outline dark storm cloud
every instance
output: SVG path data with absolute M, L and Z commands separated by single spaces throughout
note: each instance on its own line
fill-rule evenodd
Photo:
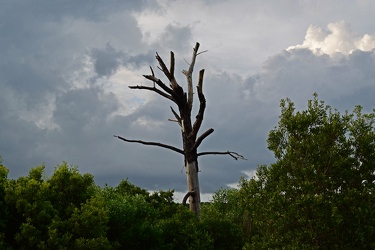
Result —
M 207 75 L 204 88 L 207 100 L 207 111 L 201 132 L 212 126 L 216 131 L 204 141 L 199 151 L 220 151 L 233 150 L 242 154 L 249 160 L 245 161 L 236 161 L 226 156 L 206 156 L 200 158 L 202 192 L 212 192 L 229 183 L 237 182 L 244 171 L 253 169 L 258 165 L 273 162 L 272 153 L 268 151 L 266 141 L 269 130 L 276 126 L 280 99 L 289 97 L 301 108 L 305 107 L 307 100 L 312 98 L 312 93 L 317 92 L 323 100 L 337 108 L 343 107 L 349 99 L 354 104 L 364 104 L 369 108 L 373 102 L 367 99 L 365 104 L 357 99 L 364 89 L 369 92 L 373 91 L 373 74 L 370 67 L 358 66 L 359 56 L 370 65 L 375 62 L 373 52 L 360 52 L 336 58 L 317 56 L 305 49 L 301 50 L 284 51 L 268 60 L 260 73 L 246 79 L 227 73 Z M 166 100 L 157 97 L 127 116 L 110 115 L 121 106 L 113 94 L 104 94 L 101 88 L 90 88 L 68 91 L 57 98 L 54 120 L 60 127 L 55 134 L 51 131 L 48 138 L 53 141 L 54 147 L 49 146 L 51 161 L 59 158 L 79 165 L 82 170 L 94 173 L 99 184 L 108 183 L 115 184 L 122 178 L 128 178 L 136 184 L 149 189 L 164 189 L 173 188 L 180 192 L 185 190 L 185 175 L 183 167 L 183 157 L 169 150 L 122 142 L 111 136 L 115 134 L 134 139 L 157 141 L 181 147 L 180 131 L 177 124 L 166 121 L 172 117 L 169 108 L 170 103 Z
M 113 132 L 97 131 L 95 127 L 103 128 L 108 125 L 108 119 L 118 108 L 116 96 L 93 85 L 83 89 L 77 89 L 77 84 L 83 85 L 93 79 L 86 59 L 90 56 L 89 51 L 98 51 L 106 46 L 113 36 L 101 38 L 103 33 L 98 29 L 96 34 L 90 33 L 93 26 L 106 25 L 113 16 L 121 13 L 126 22 L 122 24 L 123 31 L 127 33 L 127 37 L 119 37 L 120 42 L 141 44 L 139 32 L 131 12 L 149 6 L 148 1 L 114 1 L 107 3 L 96 1 L 61 1 L 52 3 L 47 1 L 8 1 L 2 3 L 0 10 L 0 45 L 2 52 L 0 59 L 0 139 L 0 152 L 6 165 L 10 167 L 12 177 L 26 174 L 30 167 L 45 163 L 51 168 L 65 159 L 71 164 L 88 163 L 93 158 L 91 154 L 101 146 L 91 150 L 85 143 L 96 146 L 95 140 L 102 140 L 106 132 L 111 140 Z M 118 65 L 112 63 L 106 53 L 98 54 L 97 72 L 105 74 Z M 122 58 L 120 53 L 120 64 L 138 65 L 148 56 L 137 53 Z M 124 48 L 111 48 L 103 52 L 121 52 Z M 110 24 L 106 31 L 111 32 Z M 86 159 L 81 162 L 80 157 Z
M 109 2 L 105 2 L 96 0 L 85 0 L 79 1 L 67 0 L 50 2 L 50 1 L 39 0 L 33 1 L 29 3 L 23 0 L 14 0 L 2 5 L 3 13 L 9 13 L 9 15 L 16 13 L 30 15 L 34 15 L 40 13 L 41 15 L 35 17 L 39 20 L 61 21 L 61 19 L 65 17 L 82 18 L 92 21 L 101 21 L 109 16 L 119 12 L 134 10 L 138 10 L 151 4 L 154 8 L 157 8 L 157 4 L 151 3 L 148 1 L 143 0 L 137 1 L 125 1 L 117 0 Z M 22 16 L 14 16 L 14 19 L 22 19 Z M 10 20 L 8 16 L 6 20 Z
M 191 28 L 192 27 L 186 26 L 182 26 L 178 24 L 168 24 L 165 29 L 160 38 L 160 44 L 164 47 L 168 48 L 172 48 L 177 51 L 185 51 L 192 46 L 191 35 L 192 37 Z
M 119 66 L 122 65 L 122 61 L 126 61 L 128 57 L 128 55 L 121 51 L 119 51 L 114 48 L 109 44 L 106 44 L 106 47 L 103 49 L 94 49 L 92 53 L 92 57 L 94 61 L 94 69 L 95 71 L 98 76 L 104 76 L 108 77 L 115 73 Z
M 130 55 L 123 51 L 114 48 L 111 44 L 107 43 L 103 49 L 96 48 L 92 50 L 91 57 L 92 61 L 93 59 L 94 65 L 94 70 L 98 77 L 104 76 L 108 78 L 114 74 L 119 68 L 119 67 L 123 66 L 131 68 L 137 68 L 148 63 L 150 64 L 154 58 L 150 51 L 148 54 L 142 54 Z
M 10 169 L 10 177 L 18 177 L 19 175 L 28 173 L 29 168 L 44 163 L 43 155 L 38 155 L 35 151 L 38 145 L 38 140 L 45 135 L 44 131 L 40 130 L 34 123 L 23 120 L 17 113 L 9 114 L 8 111 L 4 112 L 3 109 L 0 109 L 0 122 L 1 126 L 0 133 L 0 151 L 3 161 Z M 3 107 L 1 101 L 0 104 Z
M 215 132 L 202 144 L 200 150 L 215 149 L 234 150 L 244 155 L 249 160 L 245 161 L 234 162 L 230 159 L 219 157 L 201 158 L 200 165 L 202 169 L 201 178 L 207 180 L 201 184 L 209 191 L 219 187 L 221 183 L 237 182 L 243 171 L 255 169 L 258 164 L 269 164 L 274 161 L 273 154 L 268 150 L 266 141 L 270 130 L 277 125 L 279 113 L 279 104 L 281 99 L 290 98 L 296 105 L 298 109 L 305 109 L 307 105 L 307 100 L 312 99 L 314 91 L 318 93 L 320 99 L 342 112 L 353 109 L 355 105 L 363 105 L 365 112 L 371 112 L 375 105 L 375 101 L 371 97 L 375 92 L 375 74 L 373 70 L 375 59 L 375 51 L 364 52 L 356 51 L 348 55 L 337 55 L 333 57 L 326 55 L 315 55 L 309 50 L 305 49 L 284 51 L 272 57 L 265 63 L 262 71 L 243 80 L 237 76 L 226 73 L 217 74 L 206 79 L 205 84 L 207 103 L 206 125 L 215 128 Z
M 150 13 L 160 13 L 156 1 L 65 1 L 53 2 L 39 1 L 8 1 L 3 3 L 0 9 L 0 45 L 2 52 L 0 59 L 0 153 L 13 178 L 26 175 L 30 167 L 45 163 L 50 174 L 56 165 L 65 160 L 70 164 L 77 164 L 82 172 L 93 173 L 98 184 L 116 185 L 121 179 L 128 178 L 137 185 L 151 190 L 172 188 L 182 192 L 186 191 L 186 179 L 182 156 L 166 149 L 122 142 L 112 136 L 119 135 L 127 138 L 162 142 L 181 148 L 180 127 L 167 119 L 174 118 L 169 107 L 172 103 L 159 96 L 137 98 L 136 104 L 126 100 L 117 90 L 134 83 L 122 78 L 121 72 L 127 71 L 124 77 L 145 68 L 144 74 L 150 74 L 147 65 L 156 66 L 155 50 L 169 63 L 169 51 L 174 50 L 176 58 L 176 76 L 180 84 L 185 86 L 185 78 L 180 72 L 187 67 L 196 34 L 194 23 L 180 22 L 179 9 L 164 23 L 157 18 L 148 21 L 160 30 L 147 44 L 147 35 L 132 12 L 146 10 Z M 363 52 L 357 51 L 347 55 L 316 55 L 306 48 L 281 51 L 264 62 L 262 70 L 247 77 L 235 73 L 237 68 L 247 68 L 249 61 L 247 50 L 259 51 L 270 56 L 268 50 L 278 37 L 283 39 L 277 48 L 292 45 L 296 38 L 302 40 L 304 36 L 284 29 L 273 28 L 275 24 L 282 23 L 291 12 L 299 14 L 292 8 L 276 15 L 282 5 L 270 8 L 264 1 L 252 9 L 262 21 L 268 18 L 262 11 L 269 11 L 274 19 L 265 24 L 276 30 L 267 30 L 266 25 L 258 28 L 259 22 L 253 22 L 253 26 L 238 30 L 233 23 L 240 25 L 244 16 L 236 16 L 236 22 L 226 24 L 227 18 L 215 26 L 221 8 L 211 9 L 208 1 L 205 10 L 215 16 L 199 27 L 208 27 L 202 34 L 210 34 L 217 43 L 228 43 L 229 51 L 205 43 L 206 37 L 199 37 L 203 50 L 207 47 L 214 56 L 215 51 L 223 52 L 214 63 L 210 64 L 211 53 L 206 53 L 198 58 L 196 72 L 203 66 L 207 69 L 204 84 L 207 106 L 206 113 L 201 132 L 211 127 L 216 131 L 201 144 L 199 151 L 223 151 L 232 150 L 244 155 L 248 161 L 235 161 L 227 156 L 203 156 L 199 161 L 202 192 L 213 192 L 226 184 L 238 182 L 244 171 L 253 169 L 259 164 L 270 163 L 274 160 L 267 148 L 266 141 L 269 130 L 277 125 L 280 99 L 288 97 L 295 101 L 298 108 L 304 108 L 314 92 L 334 108 L 351 109 L 357 104 L 365 105 L 365 110 L 371 110 L 375 105 L 372 97 L 375 93 L 374 51 Z M 253 47 L 242 39 L 249 32 L 256 44 L 266 45 L 262 47 Z M 114 77 L 125 85 L 119 86 L 114 84 Z M 227 8 L 239 9 L 234 5 L 222 5 Z M 306 30 L 309 19 L 301 24 Z M 162 77 L 162 72 L 154 70 L 158 77 Z M 238 54 L 247 58 L 237 61 Z M 140 84 L 153 84 L 144 79 Z M 224 73 L 225 64 L 231 66 Z M 193 117 L 198 105 L 195 101 Z M 127 90 L 130 95 L 138 90 Z M 132 111 L 123 115 L 123 109 Z M 218 38 L 217 30 L 224 35 Z M 288 39 L 292 32 L 294 41 Z M 260 61 L 255 55 L 251 60 Z
M 200 151 L 220 151 L 233 150 L 242 154 L 249 160 L 245 161 L 236 161 L 226 156 L 206 156 L 200 158 L 201 180 L 202 192 L 212 192 L 229 183 L 237 183 L 243 171 L 254 169 L 258 164 L 267 164 L 273 161 L 272 153 L 268 151 L 266 141 L 269 130 L 277 125 L 280 99 L 288 97 L 295 101 L 299 108 L 304 108 L 314 92 L 318 92 L 321 98 L 336 108 L 348 107 L 347 101 L 351 99 L 353 105 L 362 104 L 369 108 L 374 106 L 373 101 L 357 99 L 364 89 L 370 93 L 374 91 L 374 78 L 371 68 L 358 65 L 358 61 L 366 60 L 366 65 L 372 65 L 375 61 L 373 52 L 360 52 L 336 58 L 325 56 L 317 56 L 305 49 L 301 50 L 284 51 L 268 60 L 260 73 L 246 79 L 227 73 L 214 74 L 206 77 L 204 88 L 207 100 L 206 116 L 201 132 L 212 126 L 216 131 L 201 144 Z M 60 106 L 55 113 L 56 120 L 65 128 L 76 126 L 65 131 L 73 132 L 76 128 L 80 133 L 63 134 L 69 139 L 57 148 L 67 148 L 61 155 L 67 155 L 84 170 L 94 173 L 99 183 L 116 183 L 122 178 L 128 178 L 136 184 L 149 189 L 164 189 L 173 188 L 180 192 L 185 190 L 185 176 L 182 156 L 168 150 L 123 142 L 111 137 L 111 133 L 134 139 L 157 141 L 181 147 L 180 131 L 177 125 L 166 120 L 173 117 L 169 109 L 170 103 L 162 98 L 156 98 L 127 116 L 116 115 L 110 119 L 102 114 L 109 114 L 119 106 L 117 102 L 105 107 L 111 96 L 99 98 L 101 94 L 92 90 L 81 91 L 67 94 L 56 101 Z M 94 162 L 90 159 L 91 154 L 98 156 Z M 70 104 L 73 100 L 77 101 L 74 105 Z M 72 145 L 70 148 L 63 145 Z
M 130 10 L 139 10 L 139 0 L 134 9 L 129 2 L 116 2 L 112 4 L 95 2 L 75 3 L 68 1 L 51 4 L 44 2 L 34 2 L 32 6 L 23 1 L 10 3 L 2 9 L 0 33 L 0 43 L 5 50 L 0 60 L 1 112 L 0 151 L 5 163 L 11 170 L 10 177 L 26 175 L 30 167 L 45 163 L 50 174 L 53 167 L 63 161 L 80 166 L 81 171 L 94 174 L 98 183 L 116 185 L 120 179 L 128 177 L 138 185 L 152 189 L 157 187 L 165 189 L 175 186 L 176 176 L 180 178 L 178 188 L 183 189 L 185 178 L 181 171 L 182 163 L 181 156 L 177 156 L 172 153 L 148 148 L 144 149 L 138 145 L 126 145 L 111 135 L 138 136 L 142 139 L 159 140 L 178 145 L 180 138 L 169 132 L 167 120 L 171 115 L 160 111 L 166 102 L 153 101 L 149 107 L 142 108 L 127 117 L 115 114 L 121 107 L 116 95 L 104 89 L 104 85 L 95 83 L 102 77 L 108 79 L 122 67 L 133 69 L 149 64 L 155 65 L 155 49 L 165 47 L 157 45 L 152 51 L 128 46 L 134 44 L 142 46 L 138 29 L 130 14 Z M 182 27 L 168 26 L 164 35 L 169 38 L 162 42 L 173 43 L 179 47 L 188 42 L 182 32 L 189 31 Z M 117 25 L 113 24 L 113 31 L 107 30 L 112 27 L 106 24 L 120 12 L 124 16 L 116 21 L 129 20 L 121 26 L 122 31 L 117 37 L 110 34 L 117 34 Z M 97 35 L 92 33 L 93 21 L 99 27 L 106 28 L 105 32 L 97 30 Z M 44 126 L 36 126 L 41 116 L 47 116 Z M 168 32 L 178 35 L 172 39 Z M 109 33 L 107 40 L 100 36 Z M 92 73 L 87 59 L 92 62 Z M 121 40 L 126 46 L 121 47 Z M 170 107 L 165 106 L 168 113 Z M 185 41 L 178 42 L 179 38 Z
M 375 74 L 373 68 L 375 61 L 374 51 L 355 51 L 349 55 L 337 54 L 332 56 L 324 55 L 316 55 L 307 49 L 293 49 L 295 50 L 285 51 L 269 59 L 266 63 L 264 69 L 255 84 L 255 88 L 251 93 L 249 98 L 259 95 L 263 97 L 277 100 L 288 97 L 293 99 L 300 105 L 306 100 L 311 98 L 312 93 L 316 92 L 324 99 L 328 101 L 334 101 L 340 107 L 348 107 L 345 98 L 364 88 L 373 88 L 375 81 Z M 371 100 L 357 99 L 357 104 L 369 106 L 375 104 Z
M 119 108 L 119 104 L 116 97 L 113 93 L 103 93 L 101 89 L 95 88 L 89 88 L 85 89 L 79 89 L 71 90 L 58 96 L 56 100 L 56 107 L 53 113 L 53 120 L 59 125 L 61 129 L 70 131 L 75 130 L 83 130 L 89 126 L 97 126 L 107 118 L 115 111 Z

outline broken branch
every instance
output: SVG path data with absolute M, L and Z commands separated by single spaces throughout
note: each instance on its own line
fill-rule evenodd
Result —
M 170 74 L 164 62 L 161 57 L 160 57 L 158 53 L 156 53 L 156 58 L 159 63 L 161 71 L 166 75 L 169 80 L 170 78 Z
M 197 154 L 197 156 L 208 155 L 229 155 L 235 159 L 236 160 L 240 160 L 238 159 L 244 160 L 248 160 L 241 155 L 235 152 L 229 151 L 225 151 L 227 152 L 202 152 Z
M 203 119 L 204 113 L 206 106 L 206 100 L 202 89 L 204 73 L 204 69 L 201 69 L 199 73 L 199 78 L 197 88 L 198 97 L 200 104 L 199 110 L 195 121 L 193 126 L 192 133 L 194 133 L 194 136 L 196 136 L 201 126 Z
M 172 112 L 180 126 L 182 126 L 181 121 L 181 120 L 180 116 L 176 113 L 172 107 L 170 107 Z
M 147 79 L 152 81 L 162 88 L 163 90 L 172 95 L 173 91 L 164 84 L 161 80 L 157 78 L 153 75 L 143 75 L 143 77 L 145 77 Z
M 135 86 L 129 86 L 130 89 L 143 89 L 153 91 L 166 98 L 174 102 L 176 102 L 174 98 L 172 96 L 165 93 L 158 89 L 154 86 L 155 87 L 141 86 L 137 85 Z
M 198 52 L 198 51 L 200 44 L 199 45 L 198 41 L 193 49 L 193 54 L 191 62 L 188 70 L 184 70 L 182 71 L 185 76 L 186 76 L 188 84 L 188 98 L 187 100 L 188 106 L 190 110 L 192 109 L 193 101 L 193 94 L 192 79 L 192 75 L 195 64 L 196 59 Z
M 153 70 L 151 66 L 150 65 L 150 69 L 153 77 L 155 77 L 154 71 Z M 153 81 L 153 85 L 155 89 L 155 83 L 157 82 Z
M 172 87 L 171 85 L 172 89 L 174 87 L 173 85 L 177 82 L 172 80 L 174 80 L 174 75 L 175 63 L 175 59 L 174 54 L 171 50 L 170 55 L 170 68 L 169 72 L 172 78 L 171 83 Z
M 204 51 L 197 53 L 197 56 L 206 52 L 208 52 L 208 50 L 204 50 Z
M 139 140 L 131 140 L 124 138 L 120 136 L 114 135 L 114 137 L 115 137 L 126 142 L 137 143 L 143 144 L 146 145 L 156 146 L 169 149 L 173 151 L 177 152 L 181 154 L 184 154 L 183 150 L 177 148 L 173 146 L 156 142 L 150 142 Z

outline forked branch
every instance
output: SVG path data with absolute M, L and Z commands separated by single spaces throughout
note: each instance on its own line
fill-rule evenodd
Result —
M 166 92 L 171 95 L 175 97 L 173 91 L 168 87 L 159 79 L 157 78 L 153 75 L 143 75 L 145 78 L 149 80 L 154 82 L 155 83 L 160 87 Z
M 180 87 L 177 83 L 177 82 L 174 76 L 175 62 L 174 54 L 171 50 L 170 57 L 170 68 L 168 69 L 163 60 L 159 55 L 160 54 L 156 53 L 156 58 L 159 63 L 160 67 L 159 68 L 164 74 L 168 79 L 170 81 L 170 85 L 171 89 L 175 89 Z

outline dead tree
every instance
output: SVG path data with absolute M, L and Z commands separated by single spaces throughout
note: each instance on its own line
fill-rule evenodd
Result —
M 212 128 L 197 136 L 202 123 L 206 106 L 206 100 L 203 91 L 203 85 L 204 69 L 200 70 L 198 79 L 198 83 L 196 87 L 199 103 L 199 108 L 193 124 L 191 117 L 193 102 L 193 87 L 192 76 L 195 63 L 197 56 L 204 52 L 198 52 L 200 44 L 198 42 L 193 49 L 193 55 L 188 69 L 182 71 L 187 80 L 187 94 L 177 82 L 174 75 L 175 69 L 175 60 L 174 53 L 170 51 L 170 66 L 168 69 L 160 56 L 156 52 L 156 59 L 159 64 L 158 68 L 162 71 L 169 81 L 169 87 L 155 76 L 153 69 L 150 67 L 151 71 L 151 75 L 142 75 L 147 79 L 154 83 L 150 86 L 135 85 L 137 86 L 129 86 L 130 89 L 138 89 L 152 91 L 169 100 L 176 104 L 179 112 L 176 112 L 173 107 L 170 107 L 175 119 L 171 120 L 178 123 L 181 128 L 183 143 L 183 150 L 173 146 L 157 142 L 151 142 L 139 140 L 130 140 L 116 135 L 114 136 L 126 142 L 139 143 L 146 145 L 157 146 L 171 150 L 184 155 L 185 164 L 187 177 L 188 191 L 184 198 L 183 203 L 189 198 L 189 203 L 190 210 L 198 214 L 200 207 L 200 193 L 198 177 L 198 157 L 204 155 L 210 155 L 215 154 L 228 155 L 236 159 L 244 159 L 244 157 L 235 152 L 230 151 L 220 152 L 198 152 L 197 149 L 206 137 L 213 133 L 214 129 Z

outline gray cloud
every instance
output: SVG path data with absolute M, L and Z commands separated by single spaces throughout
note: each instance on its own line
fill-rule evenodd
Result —
M 37 19 L 43 21 L 47 20 L 60 22 L 62 18 L 70 17 L 87 19 L 91 21 L 103 21 L 110 15 L 125 11 L 137 11 L 149 6 L 158 9 L 158 4 L 143 0 L 137 1 L 122 1 L 118 0 L 112 1 L 110 4 L 95 0 L 94 1 L 88 0 L 79 1 L 79 2 L 67 0 L 56 2 L 48 2 L 41 0 L 34 1 L 30 4 L 22 0 L 16 0 L 8 3 L 9 4 L 4 4 L 3 13 L 9 13 L 10 16 L 12 12 L 22 13 L 25 16 L 33 16 L 41 13 L 44 15 L 36 16 Z M 16 19 L 23 18 L 19 16 L 13 18 Z M 6 19 L 9 20 L 9 15 Z
M 337 54 L 336 56 L 331 57 L 327 55 L 314 55 L 313 52 L 307 49 L 297 49 L 290 51 L 284 51 L 276 56 L 272 57 L 266 64 L 263 72 L 255 84 L 255 92 L 249 96 L 250 98 L 255 95 L 262 95 L 266 98 L 267 94 L 277 100 L 281 98 L 290 97 L 296 101 L 300 105 L 311 96 L 313 92 L 318 92 L 322 98 L 328 101 L 334 101 L 340 106 L 348 106 L 344 97 L 349 96 L 360 89 L 372 87 L 374 83 L 375 76 L 372 68 L 374 65 L 374 51 L 365 52 L 361 51 L 356 51 L 348 55 Z M 374 104 L 371 101 L 358 99 L 356 104 Z
M 53 113 L 53 118 L 62 130 L 72 131 L 73 130 L 82 131 L 89 126 L 97 126 L 108 118 L 112 113 L 118 109 L 119 105 L 115 95 L 112 93 L 106 94 L 102 92 L 102 90 L 94 88 L 90 88 L 86 89 L 79 89 L 71 90 L 58 96 L 56 100 L 56 107 Z
M 191 27 L 187 26 L 182 26 L 178 24 L 168 24 L 165 28 L 164 32 L 161 34 L 159 43 L 165 48 L 172 48 L 177 51 L 185 51 L 191 47 L 192 47 L 192 36 Z
M 334 3 L 320 9 L 318 0 L 313 7 L 303 2 L 296 6 L 292 0 L 288 6 L 292 9 L 285 10 L 283 6 L 271 6 L 263 1 L 253 6 L 251 18 L 259 18 L 258 22 L 250 22 L 247 31 L 240 21 L 235 25 L 222 26 L 222 6 L 241 12 L 246 5 L 245 1 L 238 6 L 212 3 L 208 0 L 204 9 L 213 16 L 206 20 L 201 12 L 193 23 L 185 22 L 179 9 L 173 9 L 177 14 L 160 24 L 158 19 L 150 20 L 162 27 L 152 44 L 145 42 L 146 36 L 133 13 L 159 13 L 156 1 L 117 1 L 105 4 L 98 1 L 65 1 L 57 3 L 13 1 L 2 5 L 0 12 L 0 46 L 2 50 L 0 61 L 0 153 L 13 178 L 27 174 L 30 167 L 45 163 L 49 172 L 62 161 L 79 165 L 82 172 L 89 172 L 94 175 L 98 184 L 116 185 L 120 179 L 128 177 L 134 183 L 148 189 L 165 189 L 172 188 L 183 192 L 186 188 L 186 178 L 183 166 L 183 157 L 168 150 L 123 142 L 113 137 L 114 134 L 134 139 L 157 141 L 181 147 L 180 131 L 178 125 L 167 120 L 172 117 L 169 107 L 171 103 L 161 97 L 144 95 L 135 105 L 120 93 L 133 94 L 138 90 L 127 90 L 127 84 L 135 84 L 119 73 L 126 71 L 125 77 L 134 77 L 141 70 L 148 74 L 147 65 L 157 66 L 154 56 L 156 51 L 168 61 L 170 49 L 176 54 L 176 74 L 180 83 L 184 85 L 185 80 L 180 71 L 188 66 L 184 60 L 189 60 L 199 27 L 208 27 L 206 31 L 199 33 L 203 49 L 208 48 L 209 52 L 199 56 L 196 71 L 202 67 L 207 68 L 204 85 L 207 102 L 207 111 L 202 130 L 213 127 L 216 131 L 206 139 L 200 147 L 202 151 L 215 150 L 219 151 L 234 150 L 244 155 L 248 161 L 236 161 L 226 156 L 206 156 L 200 158 L 202 192 L 212 192 L 227 184 L 237 182 L 244 171 L 254 169 L 258 164 L 271 163 L 274 159 L 267 149 L 266 140 L 269 130 L 277 125 L 280 99 L 289 97 L 296 103 L 298 108 L 304 108 L 314 92 L 329 104 L 341 110 L 351 109 L 358 104 L 364 105 L 366 111 L 371 111 L 374 106 L 375 52 L 356 50 L 348 54 L 314 54 L 309 47 L 279 51 L 303 40 L 303 33 L 310 24 L 325 25 L 333 18 L 347 16 L 353 22 L 352 31 L 369 28 L 365 33 L 374 34 L 368 23 L 368 15 L 359 14 L 372 6 L 356 4 L 355 12 L 331 14 L 335 9 Z M 261 69 L 254 73 L 254 61 L 264 64 Z M 127 115 L 120 112 L 129 106 L 136 106 Z M 114 85 L 114 78 L 122 80 L 125 86 Z M 259 59 L 258 54 L 270 56 L 264 63 Z M 291 13 L 297 27 L 291 27 L 289 17 Z M 254 58 L 249 58 L 247 51 L 254 51 Z M 242 19 L 247 15 L 241 15 L 232 20 Z M 249 45 L 248 40 L 254 41 L 255 46 Z M 158 76 L 163 76 L 160 71 L 155 70 Z M 151 84 L 145 80 L 139 84 Z M 320 20 L 321 11 L 326 13 Z M 215 44 L 226 44 L 222 48 Z M 362 39 L 364 32 L 357 36 Z M 360 21 L 366 16 L 366 21 Z
M 11 170 L 11 176 L 25 175 L 29 168 L 44 162 L 52 167 L 63 160 L 76 164 L 80 163 L 79 156 L 73 158 L 69 153 L 69 149 L 76 153 L 80 141 L 83 145 L 90 138 L 103 139 L 103 133 L 97 132 L 88 126 L 105 126 L 109 115 L 117 110 L 116 96 L 109 94 L 95 85 L 83 87 L 93 78 L 94 74 L 88 61 L 91 51 L 104 47 L 111 40 L 117 44 L 115 28 L 104 30 L 115 35 L 101 38 L 104 33 L 96 29 L 96 34 L 91 32 L 93 27 L 100 28 L 121 13 L 122 20 L 128 21 L 122 24 L 123 32 L 127 32 L 127 38 L 122 37 L 118 38 L 126 44 L 141 44 L 139 30 L 130 12 L 149 5 L 144 0 L 133 3 L 121 1 L 103 4 L 91 1 L 87 2 L 64 1 L 57 3 L 38 1 L 31 3 L 24 1 L 13 1 L 2 4 L 0 19 L 0 46 L 2 50 L 0 61 L 0 93 L 1 111 L 0 122 L 2 126 L 0 133 L 0 153 Z M 128 57 L 133 65 L 139 64 L 138 57 L 147 57 L 137 53 Z M 116 52 L 121 52 L 124 48 L 112 49 Z M 100 60 L 105 59 L 109 62 L 104 53 Z M 126 58 L 120 58 L 124 64 Z M 108 131 L 108 136 L 111 137 L 112 133 Z M 87 133 L 84 138 L 82 132 Z
M 129 55 L 129 53 L 114 48 L 111 44 L 107 43 L 103 49 L 96 48 L 92 50 L 91 57 L 94 63 L 94 70 L 98 77 L 109 77 L 116 73 L 117 70 L 122 66 L 130 68 L 137 68 L 148 63 L 150 64 L 153 60 L 154 56 L 151 52 L 132 55 Z
M 96 73 L 100 76 L 106 76 L 108 77 L 114 74 L 118 68 L 121 64 L 121 60 L 125 60 L 127 59 L 127 55 L 120 51 L 116 51 L 110 44 L 106 44 L 105 48 L 101 50 L 100 49 L 96 49 L 92 52 L 92 56 L 94 60 L 94 69 Z

